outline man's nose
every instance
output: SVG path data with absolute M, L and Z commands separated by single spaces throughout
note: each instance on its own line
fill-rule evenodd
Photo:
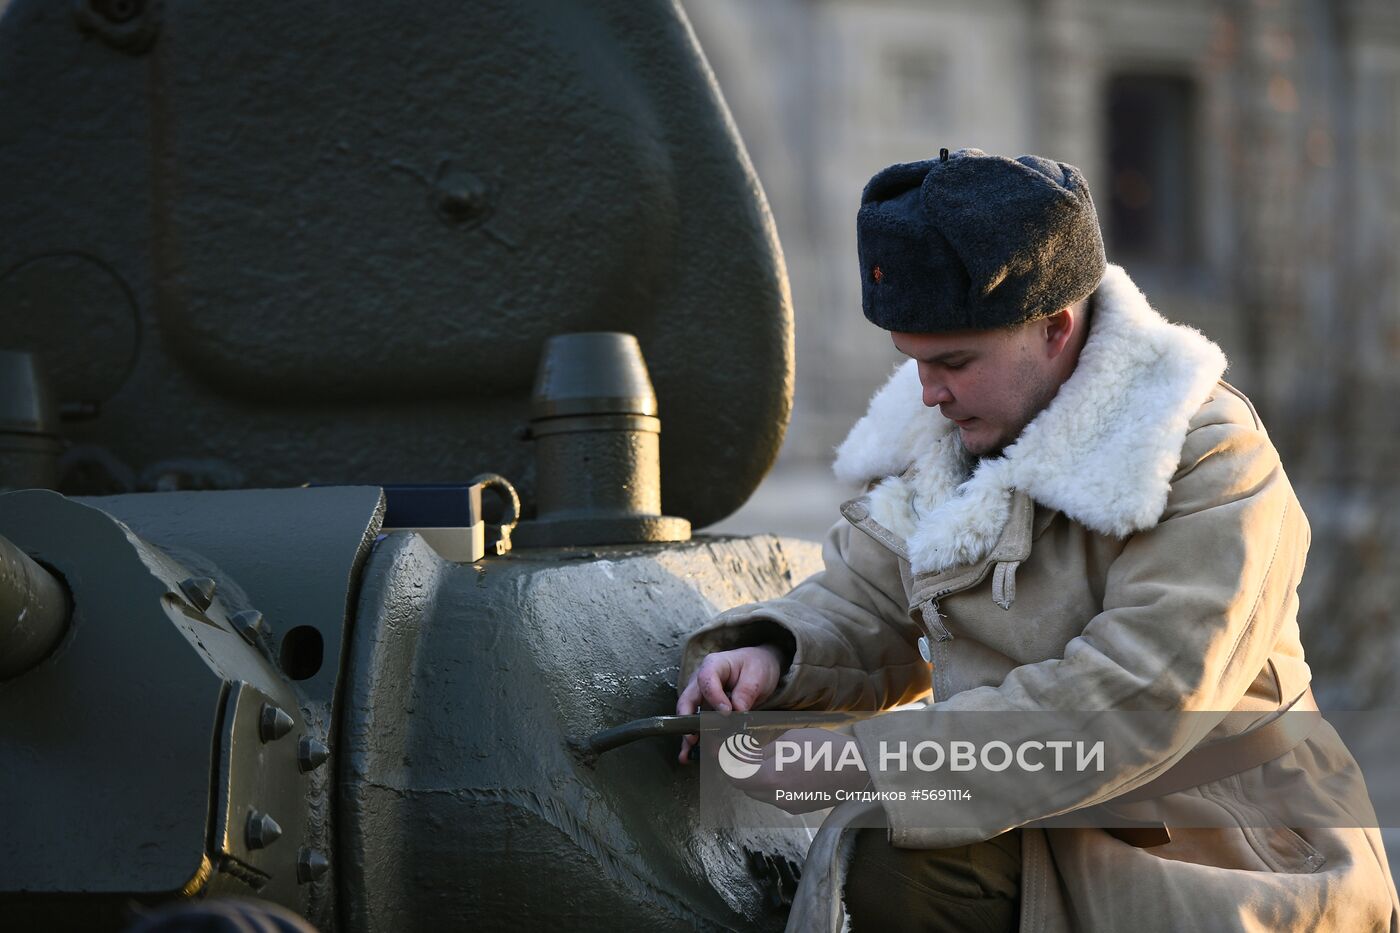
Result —
M 953 401 L 953 396 L 946 386 L 938 382 L 928 381 L 923 383 L 923 404 L 927 407 L 935 407 Z

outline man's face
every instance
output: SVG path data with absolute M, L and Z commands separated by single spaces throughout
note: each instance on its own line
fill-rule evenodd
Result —
M 892 337 L 896 349 L 917 361 L 925 406 L 938 407 L 944 416 L 955 422 L 964 448 L 978 458 L 998 456 L 1052 399 L 1074 366 L 1065 351 L 1075 347 L 1069 338 L 1079 327 L 1069 310 L 1049 318 L 1014 328 L 991 331 L 965 331 L 933 334 L 893 332 Z

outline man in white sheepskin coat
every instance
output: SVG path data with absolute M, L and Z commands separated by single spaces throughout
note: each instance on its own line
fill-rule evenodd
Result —
M 910 359 L 896 370 L 837 453 L 836 474 L 865 486 L 825 539 L 824 569 L 780 599 L 734 608 L 692 636 L 683 649 L 677 710 L 883 710 L 928 696 L 918 738 L 941 743 L 955 734 L 956 713 L 1013 713 L 1029 725 L 1039 713 L 1085 711 L 1173 713 L 1173 727 L 1142 732 L 1101 771 L 1052 788 L 1006 771 L 977 785 L 992 814 L 960 828 L 928 817 L 928 807 L 898 800 L 899 777 L 871 771 L 881 802 L 833 809 L 811 848 L 788 928 L 877 930 L 1168 931 L 1193 930 L 1397 930 L 1400 907 L 1360 772 L 1331 726 L 1317 716 L 1295 615 L 1310 529 L 1274 448 L 1248 399 L 1221 379 L 1227 360 L 1208 338 L 1159 316 L 1121 268 L 1107 264 L 1088 186 L 1076 168 L 1046 159 L 943 151 L 937 159 L 886 168 L 866 187 L 857 221 L 864 312 Z M 882 742 L 911 738 L 905 713 L 865 717 L 846 734 L 824 733 L 824 742 L 855 746 L 865 761 L 877 760 Z M 1147 806 L 1175 816 L 1134 828 L 1037 823 L 1051 816 Z M 789 781 L 766 766 L 754 784 L 760 792 Z M 878 808 L 887 828 L 857 828 L 857 815 Z M 1292 813 L 1328 814 L 1299 827 Z

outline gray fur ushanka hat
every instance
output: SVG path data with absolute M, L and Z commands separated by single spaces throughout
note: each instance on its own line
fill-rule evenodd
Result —
M 885 330 L 919 332 L 993 329 L 1043 318 L 1087 296 L 1096 288 L 1107 266 L 1102 238 L 1087 184 L 1076 167 L 1032 155 L 1012 159 L 967 148 L 936 159 L 894 165 L 876 174 L 865 188 L 856 221 L 864 316 Z

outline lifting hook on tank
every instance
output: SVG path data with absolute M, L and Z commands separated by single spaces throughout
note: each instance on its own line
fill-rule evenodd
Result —
M 469 485 L 481 485 L 483 489 L 495 489 L 504 501 L 506 508 L 498 528 L 497 538 L 493 546 L 495 555 L 502 556 L 511 550 L 511 533 L 520 520 L 521 512 L 521 503 L 517 490 L 505 477 L 494 473 L 484 473 L 476 476 L 471 480 Z

